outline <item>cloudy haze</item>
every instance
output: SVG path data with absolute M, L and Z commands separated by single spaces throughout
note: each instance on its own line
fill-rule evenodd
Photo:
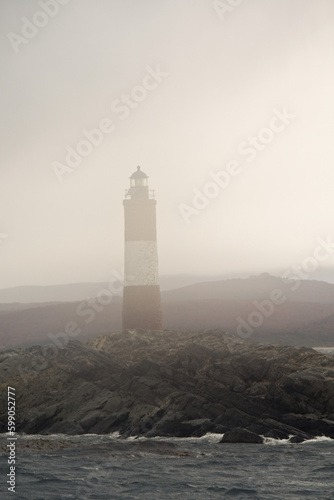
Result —
M 157 196 L 159 274 L 184 273 L 222 275 L 232 273 L 282 272 L 312 256 L 320 238 L 334 238 L 333 153 L 334 111 L 334 2 L 330 0 L 254 0 L 215 2 L 211 0 L 31 0 L 2 0 L 0 10 L 2 75 L 1 84 L 2 145 L 0 215 L 0 287 L 109 280 L 112 271 L 123 269 L 123 197 L 133 171 L 140 164 Z M 91 136 L 98 145 L 81 143 L 98 126 L 104 131 Z M 330 257 L 321 264 L 334 268 L 334 257 Z M 77 154 L 70 165 L 69 151 L 79 150 Z

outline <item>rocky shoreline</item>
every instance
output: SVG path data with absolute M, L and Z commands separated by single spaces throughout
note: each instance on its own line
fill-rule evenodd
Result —
M 7 386 L 16 387 L 17 405 L 16 431 L 31 434 L 82 434 L 87 433 L 104 434 L 118 431 L 123 436 L 199 437 L 209 432 L 225 434 L 221 442 L 243 442 L 262 443 L 263 436 L 300 442 L 321 435 L 334 438 L 334 357 L 319 353 L 310 348 L 250 343 L 218 330 L 199 332 L 182 332 L 170 331 L 158 332 L 135 330 L 103 336 L 83 344 L 73 340 L 64 347 L 59 341 L 58 348 L 36 346 L 25 349 L 13 349 L 0 354 L 0 394 L 1 408 L 7 407 Z M 0 417 L 0 432 L 6 432 L 7 418 L 5 412 Z

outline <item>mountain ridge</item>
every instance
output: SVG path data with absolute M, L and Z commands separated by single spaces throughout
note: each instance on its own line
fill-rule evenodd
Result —
M 291 280 L 284 283 L 280 278 L 266 274 L 244 278 L 232 278 L 227 280 L 209 281 L 189 285 L 161 293 L 163 309 L 164 328 L 189 330 L 194 329 L 221 328 L 237 335 L 240 321 L 247 322 L 251 315 L 262 315 L 262 323 L 256 328 L 252 328 L 250 340 L 282 342 L 300 345 L 318 346 L 334 345 L 334 285 L 313 280 L 295 281 Z M 122 300 L 120 296 L 109 294 L 110 296 L 69 302 L 22 303 L 0 304 L 0 348 L 4 349 L 15 345 L 31 345 L 36 342 L 43 344 L 49 342 L 49 334 L 55 335 L 62 332 L 68 322 L 74 321 L 80 330 L 79 339 L 83 341 L 103 333 L 120 331 Z M 270 298 L 274 290 L 279 290 L 286 300 L 281 304 L 269 304 Z M 272 309 L 266 315 L 258 311 L 262 308 Z
M 50 302 L 74 302 L 87 299 L 95 296 L 104 290 L 110 290 L 114 297 L 120 297 L 122 292 L 121 282 L 116 280 L 109 282 L 88 282 L 53 285 L 26 285 L 0 289 L 0 304 L 21 303 L 31 303 L 35 302 L 39 303 Z M 234 277 L 197 276 L 191 275 L 161 276 L 160 283 L 161 292 L 167 297 L 181 291 L 191 290 L 191 287 L 220 286 L 227 283 L 230 287 L 238 283 L 243 285 L 243 287 L 249 283 L 261 280 L 268 283 L 270 281 L 274 282 L 279 286 L 287 288 L 282 278 L 267 273 L 263 273 L 259 275 L 249 275 Z M 315 288 L 318 283 L 324 290 L 326 287 L 329 293 L 334 290 L 334 284 L 329 282 L 314 279 L 310 280 L 289 280 L 292 288 L 293 283 L 300 283 L 303 287 L 309 283 Z

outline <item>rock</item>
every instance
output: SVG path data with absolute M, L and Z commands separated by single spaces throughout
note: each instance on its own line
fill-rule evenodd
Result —
M 171 436 L 182 437 L 181 422 L 185 420 L 186 416 L 184 413 L 179 411 L 175 412 L 170 411 L 155 425 L 149 434 L 150 437 L 155 436 Z
M 264 419 L 260 419 L 253 424 L 247 427 L 247 429 L 258 434 L 262 435 L 266 437 L 272 437 L 276 439 L 288 439 L 292 435 L 300 434 L 303 435 L 304 439 L 309 439 L 313 436 L 300 431 L 297 427 L 290 426 L 276 420 L 265 418 Z
M 65 421 L 61 421 L 63 422 L 57 422 L 48 429 L 48 434 L 58 434 L 79 435 L 84 433 L 84 429 L 78 424 L 73 422 Z
M 180 432 L 182 433 L 182 437 L 200 437 L 211 431 L 215 425 L 209 420 L 204 418 L 205 419 L 198 419 L 185 421 L 181 422 L 180 427 Z
M 268 385 L 264 383 L 259 382 L 254 384 L 250 387 L 245 390 L 245 393 L 251 396 L 261 396 L 266 394 L 268 389 Z
M 299 434 L 291 437 L 290 437 L 289 441 L 290 443 L 294 443 L 297 444 L 305 441 L 306 439 L 305 437 Z
M 271 429 L 271 430 L 264 432 L 262 435 L 265 437 L 276 439 L 288 439 L 290 435 L 285 432 L 278 429 Z
M 316 372 L 312 370 L 308 370 L 290 374 L 284 377 L 282 381 L 281 387 L 288 393 L 297 393 L 305 395 L 314 398 L 321 397 L 325 390 L 326 379 L 320 372 Z
M 117 430 L 128 418 L 130 412 L 124 412 L 113 414 L 100 420 L 96 424 L 89 428 L 89 432 L 96 434 L 105 434 L 110 433 Z
M 241 411 L 237 408 L 232 407 L 227 409 L 224 414 L 217 418 L 215 421 L 216 424 L 219 424 L 229 428 L 238 427 L 245 427 L 250 425 L 257 420 L 251 415 L 244 411 Z
M 287 414 L 282 416 L 283 421 L 296 429 L 302 430 L 309 435 L 325 435 L 329 437 L 334 438 L 334 421 L 326 419 L 321 418 L 320 415 L 311 415 L 291 414 Z
M 323 435 L 334 437 L 334 358 L 307 348 L 250 343 L 218 330 L 201 332 L 157 332 L 137 330 L 102 336 L 85 344 L 73 340 L 53 354 L 52 359 L 45 357 L 45 349 L 39 346 L 11 350 L 0 354 L 0 408 L 6 409 L 6 386 L 17 387 L 17 431 L 29 433 L 73 432 L 104 433 L 119 431 L 122 436 L 201 436 L 208 432 L 225 433 L 227 439 L 230 431 L 243 429 L 253 434 L 283 439 L 293 436 L 297 440 Z M 6 413 L 3 409 L 0 418 L 0 432 L 6 432 Z
M 209 431 L 212 433 L 219 434 L 223 434 L 230 430 L 230 428 L 219 424 L 215 424 L 214 422 L 212 429 Z
M 221 443 L 246 443 L 261 444 L 265 441 L 261 436 L 243 428 L 236 428 L 232 430 L 227 432 L 226 432 L 220 442 Z

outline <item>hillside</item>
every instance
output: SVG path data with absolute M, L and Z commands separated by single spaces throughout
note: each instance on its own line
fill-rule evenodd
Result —
M 237 335 L 240 318 L 245 322 L 254 311 L 258 314 L 260 304 L 269 299 L 273 290 L 279 289 L 286 299 L 282 304 L 275 305 L 269 315 L 262 315 L 262 320 L 258 327 L 250 329 L 249 340 L 309 346 L 327 346 L 334 345 L 334 285 L 316 281 L 301 281 L 297 290 L 295 281 L 283 283 L 281 279 L 266 274 L 255 277 L 207 282 L 190 285 L 162 293 L 164 329 L 197 330 L 215 328 L 221 329 Z M 109 299 L 105 302 L 103 298 L 93 299 L 78 302 L 24 303 L 0 304 L 0 349 L 16 345 L 31 345 L 37 342 L 43 344 L 50 342 L 50 334 L 55 335 L 62 333 L 68 322 L 75 322 L 80 331 L 76 338 L 82 341 L 100 334 L 121 331 L 121 297 L 113 295 L 111 304 Z
M 284 281 L 280 278 L 265 273 L 258 276 L 254 276 L 242 279 L 234 279 L 203 282 L 194 284 L 174 290 L 164 291 L 162 294 L 164 302 L 214 300 L 216 299 L 223 300 L 245 301 L 269 299 L 271 292 L 275 289 L 279 289 L 291 302 L 334 304 L 334 284 L 311 280 L 299 280 L 301 281 L 288 280 Z
M 20 286 L 9 288 L 0 289 L 0 311 L 3 304 L 19 303 L 22 304 L 58 302 L 76 302 L 85 300 L 89 297 L 96 297 L 103 290 L 112 288 L 114 294 L 120 296 L 122 293 L 121 283 L 116 281 L 118 274 L 115 272 L 115 277 L 111 278 L 111 282 L 78 283 L 44 286 L 39 285 L 31 286 Z M 161 290 L 175 289 L 204 281 L 215 281 L 220 277 L 188 275 L 168 275 L 160 277 L 160 286 Z

